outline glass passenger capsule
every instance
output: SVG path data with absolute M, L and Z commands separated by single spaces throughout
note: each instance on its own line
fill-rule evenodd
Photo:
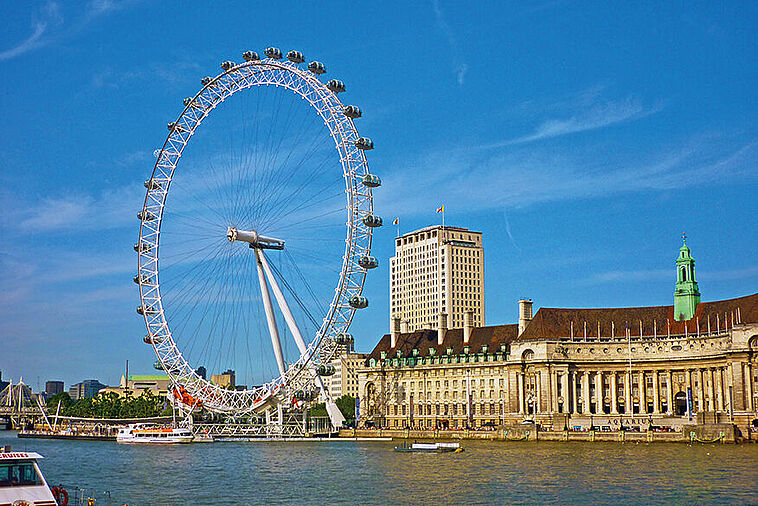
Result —
M 367 214 L 367 215 L 363 217 L 362 222 L 367 226 L 373 228 L 377 228 L 382 226 L 383 224 L 382 218 L 376 215 L 371 214 Z
M 264 50 L 264 54 L 269 58 L 275 59 L 278 60 L 282 58 L 282 51 L 279 49 L 275 47 L 269 47 Z
M 228 71 L 232 69 L 235 65 L 235 63 L 231 61 L 226 61 L 221 64 L 221 68 L 225 71 Z
M 379 267 L 379 261 L 375 257 L 368 255 L 364 255 L 359 258 L 358 261 L 359 266 L 365 269 L 373 269 Z
M 152 247 L 149 243 L 139 242 L 134 244 L 133 248 L 135 252 L 149 253 L 151 251 Z
M 186 128 L 179 124 L 175 122 L 171 122 L 167 124 L 168 131 L 169 130 L 170 131 L 182 133 L 187 131 Z
M 149 335 L 145 335 L 147 336 L 144 336 L 143 341 L 145 344 L 159 344 L 163 342 L 163 338 L 159 337 L 152 337 L 152 339 Z
M 210 76 L 207 76 L 201 79 L 201 84 L 204 86 L 208 86 L 213 80 Z
M 135 284 L 147 284 L 149 281 L 149 277 L 146 275 L 139 275 L 139 274 L 134 276 L 133 280 Z
M 326 85 L 328 89 L 335 93 L 337 93 L 344 92 L 346 89 L 344 84 L 341 80 L 333 79 L 328 81 Z
M 164 368 L 162 364 L 158 359 L 157 361 L 155 361 L 153 365 L 154 369 L 159 370 L 164 370 Z
M 357 148 L 363 150 L 372 150 L 374 147 L 374 143 L 370 138 L 364 137 L 360 137 L 353 143 Z
M 348 105 L 344 107 L 343 112 L 348 118 L 355 119 L 359 118 L 363 115 L 361 109 L 356 106 L 352 105 Z
M 305 60 L 302 53 L 296 50 L 292 50 L 287 53 L 287 59 L 292 62 L 295 63 L 299 64 L 304 62 Z
M 348 345 L 354 343 L 354 339 L 352 335 L 348 333 L 340 333 L 335 336 L 335 343 L 339 345 Z
M 149 314 L 153 314 L 157 313 L 157 311 L 154 307 L 150 306 L 145 307 L 145 306 L 140 305 L 142 306 L 138 306 L 136 310 L 138 314 L 142 315 Z
M 161 184 L 159 182 L 152 179 L 149 179 L 144 182 L 145 189 L 146 188 L 150 190 L 155 190 L 161 188 Z
M 137 215 L 137 219 L 144 221 L 151 221 L 155 219 L 155 215 L 148 211 L 140 211 Z
M 199 103 L 192 98 L 188 97 L 183 100 L 183 105 L 195 108 L 199 108 L 201 107 Z
M 323 364 L 318 366 L 317 370 L 317 374 L 320 376 L 330 376 L 336 373 L 335 368 L 335 367 L 331 365 L 325 365 Z
M 256 52 L 252 51 L 246 51 L 243 53 L 243 57 L 245 61 L 255 61 L 260 59 L 258 54 Z
M 369 303 L 368 299 L 366 297 L 358 295 L 353 295 L 349 300 L 349 305 L 356 309 L 362 309 L 368 307 Z
M 326 73 L 326 68 L 324 64 L 320 62 L 316 61 L 313 61 L 309 63 L 308 68 L 311 72 L 318 75 Z
M 373 188 L 381 186 L 381 180 L 378 176 L 371 174 L 366 174 L 362 179 L 362 184 L 367 187 Z

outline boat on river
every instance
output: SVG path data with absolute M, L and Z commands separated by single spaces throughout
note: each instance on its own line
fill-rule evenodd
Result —
M 414 443 L 410 445 L 395 446 L 394 451 L 403 452 L 417 452 L 440 453 L 444 453 L 453 452 L 458 453 L 464 450 L 460 447 L 460 443 L 455 442 L 449 443 L 436 442 L 434 443 Z
M 119 443 L 150 444 L 176 444 L 191 443 L 194 437 L 191 431 L 186 428 L 182 428 L 162 427 L 151 424 L 130 424 L 129 426 L 120 429 L 115 439 Z
M 0 505 L 49 506 L 54 506 L 58 504 L 36 461 L 42 459 L 42 455 L 35 452 L 11 452 L 9 447 L 0 447 Z

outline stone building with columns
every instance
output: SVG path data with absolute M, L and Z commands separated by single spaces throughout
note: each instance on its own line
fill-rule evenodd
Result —
M 463 327 L 401 333 L 399 323 L 394 320 L 390 334 L 384 335 L 358 371 L 362 424 L 394 428 L 457 428 L 508 425 L 531 419 L 549 429 L 599 427 L 603 430 L 657 426 L 675 427 L 687 423 L 735 423 L 743 434 L 749 435 L 751 425 L 758 432 L 758 294 L 721 301 L 701 302 L 689 249 L 684 245 L 677 260 L 677 278 L 673 305 L 629 308 L 573 309 L 541 307 L 533 316 L 531 300 L 519 300 L 519 324 L 474 327 L 471 312 L 466 313 Z

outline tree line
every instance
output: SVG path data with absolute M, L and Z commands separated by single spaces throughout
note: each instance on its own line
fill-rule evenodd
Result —
M 171 406 L 167 403 L 166 399 L 156 395 L 149 390 L 145 390 L 137 397 L 132 396 L 130 392 L 122 397 L 113 392 L 98 395 L 93 398 L 82 398 L 74 401 L 66 391 L 52 396 L 46 401 L 47 413 L 56 414 L 60 400 L 60 415 L 85 418 L 142 418 L 171 415 Z

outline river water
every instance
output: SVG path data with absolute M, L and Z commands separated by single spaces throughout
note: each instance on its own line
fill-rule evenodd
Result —
M 61 484 L 99 490 L 98 506 L 109 504 L 103 491 L 111 491 L 112 505 L 124 505 L 349 504 L 578 504 L 758 504 L 758 445 L 543 442 L 463 442 L 466 451 L 456 454 L 396 453 L 391 442 L 229 442 L 168 446 L 140 446 L 103 442 L 17 439 L 15 432 L 0 431 L 0 445 L 10 444 L 16 450 L 38 451 L 46 458 L 40 463 L 49 485 Z

